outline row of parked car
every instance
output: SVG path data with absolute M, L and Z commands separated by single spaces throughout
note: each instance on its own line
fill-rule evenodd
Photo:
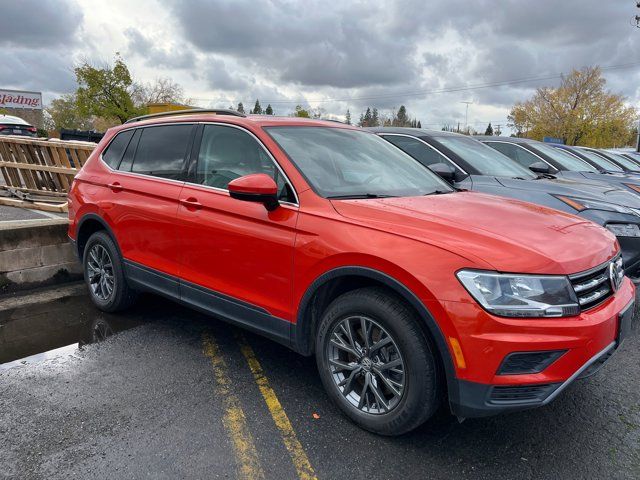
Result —
M 373 432 L 394 436 L 419 426 L 444 404 L 459 418 L 477 417 L 546 405 L 577 379 L 594 374 L 612 355 L 630 332 L 636 288 L 622 267 L 637 279 L 640 247 L 640 179 L 627 162 L 604 153 L 499 137 L 474 138 L 442 132 L 392 128 L 369 131 L 337 122 L 244 114 L 228 110 L 197 110 L 141 117 L 109 130 L 75 178 L 69 196 L 69 235 L 82 261 L 92 302 L 101 310 L 115 312 L 131 305 L 139 291 L 152 291 L 271 338 L 304 355 L 315 355 L 318 371 L 329 397 L 352 421 Z
M 640 275 L 640 154 L 631 152 L 623 154 L 589 148 L 541 142 L 524 138 L 492 136 L 478 136 L 470 137 L 454 133 L 404 128 L 374 128 L 375 132 L 413 157 L 457 188 L 478 191 L 522 200 L 568 212 L 590 220 L 610 230 L 618 239 L 621 246 L 626 273 L 637 282 Z

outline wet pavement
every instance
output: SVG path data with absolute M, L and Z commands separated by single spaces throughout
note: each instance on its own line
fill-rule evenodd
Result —
M 339 413 L 325 396 L 312 358 L 304 358 L 276 344 L 154 296 L 144 296 L 134 308 L 124 314 L 111 315 L 98 312 L 80 290 L 56 301 L 44 294 L 31 302 L 0 300 L 0 478 L 128 478 L 310 478 L 475 478 L 640 478 L 640 338 L 636 321 L 631 337 L 596 376 L 573 384 L 553 404 L 536 410 L 483 419 L 470 419 L 461 424 L 442 413 L 413 433 L 397 438 L 383 438 L 360 430 Z

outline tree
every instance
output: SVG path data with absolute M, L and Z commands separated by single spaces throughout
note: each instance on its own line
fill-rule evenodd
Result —
M 379 114 L 378 109 L 374 107 L 372 111 L 371 125 L 372 127 L 376 127 L 380 125 Z
M 105 65 L 101 68 L 94 67 L 86 61 L 74 69 L 78 86 L 76 93 L 76 99 L 79 112 L 85 116 L 94 116 L 108 118 L 116 118 L 122 123 L 132 117 L 142 114 L 144 110 L 134 104 L 132 96 L 135 90 L 135 86 L 128 68 L 120 56 L 116 54 L 113 66 Z
M 485 131 L 485 135 L 489 136 L 493 136 L 494 135 L 494 131 L 490 121 Z
M 45 110 L 45 125 L 47 130 L 73 129 L 84 130 L 89 130 L 94 128 L 92 120 L 81 113 L 78 107 L 75 94 L 66 94 L 51 101 L 50 105 Z
M 245 113 L 244 107 L 242 102 L 239 102 L 236 109 L 239 113 Z
M 268 104 L 264 112 L 267 115 L 273 115 L 274 113 L 272 106 L 269 104 Z
M 249 113 L 258 114 L 262 114 L 263 112 L 263 111 L 260 104 L 258 98 L 255 103 L 254 109 Z
M 397 113 L 393 122 L 393 126 L 403 127 L 406 126 L 410 126 L 410 122 L 405 105 L 401 105 Z
M 524 136 L 540 140 L 545 136 L 561 137 L 567 145 L 582 145 L 596 147 L 608 147 L 625 144 L 633 127 L 637 112 L 635 108 L 627 105 L 625 97 L 614 94 L 605 88 L 606 82 L 599 67 L 587 67 L 580 70 L 573 70 L 568 76 L 563 76 L 559 88 L 548 87 L 538 88 L 532 98 L 524 102 L 515 104 L 508 117 L 510 127 L 517 131 L 517 136 Z
M 153 83 L 139 84 L 134 84 L 132 95 L 133 100 L 135 105 L 142 107 L 152 103 L 167 103 L 180 104 L 184 103 L 184 92 L 182 86 L 168 77 L 158 77 Z
M 417 126 L 417 128 L 421 129 L 422 127 L 421 123 L 422 122 L 418 121 Z
M 309 111 L 304 109 L 301 105 L 297 105 L 296 104 L 295 111 L 292 116 L 296 117 L 309 118 L 311 117 Z
M 349 109 L 347 109 L 345 117 L 345 122 L 347 125 L 351 125 L 351 114 Z

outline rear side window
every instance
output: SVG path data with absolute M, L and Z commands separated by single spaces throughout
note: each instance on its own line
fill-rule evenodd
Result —
M 180 179 L 183 173 L 188 144 L 193 127 L 192 125 L 169 125 L 149 127 L 142 129 L 131 171 L 139 173 L 173 179 Z
M 117 134 L 103 153 L 102 156 L 103 161 L 113 169 L 117 169 L 124 153 L 133 135 L 134 131 L 132 129 L 124 132 Z
M 391 135 L 387 135 L 382 137 L 384 138 L 417 160 L 423 165 L 428 166 L 438 163 L 443 163 L 450 164 L 450 162 L 441 154 L 432 148 L 413 138 Z

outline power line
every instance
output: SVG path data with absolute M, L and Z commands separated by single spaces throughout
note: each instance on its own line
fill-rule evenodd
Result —
M 261 103 L 276 105 L 287 104 L 320 103 L 357 101 L 362 100 L 372 100 L 418 96 L 446 93 L 451 93 L 503 86 L 508 86 L 537 81 L 558 79 L 563 77 L 564 73 L 551 75 L 527 77 L 516 79 L 453 87 L 431 90 L 422 90 L 396 93 L 354 97 L 314 99 L 284 100 L 261 101 Z M 603 71 L 608 71 L 635 67 L 640 66 L 640 62 L 629 63 L 599 67 Z M 192 100 L 211 102 L 218 101 L 217 99 L 195 98 Z

